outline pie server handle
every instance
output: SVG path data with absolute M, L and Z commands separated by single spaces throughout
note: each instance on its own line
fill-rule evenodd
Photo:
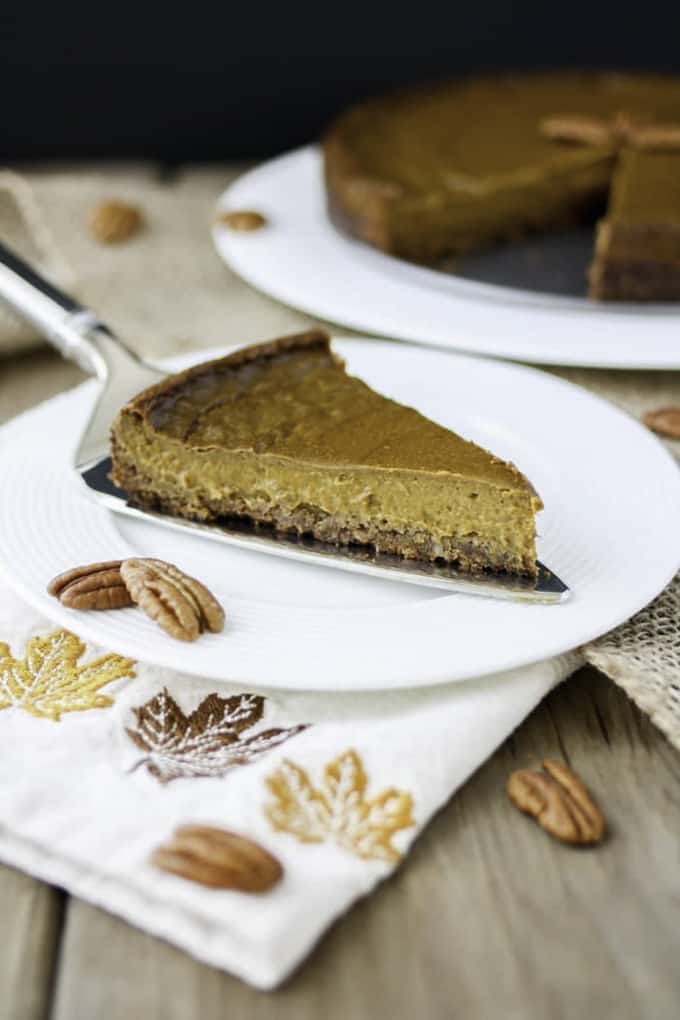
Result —
M 45 278 L 5 244 L 0 243 L 0 296 L 19 316 L 32 324 L 40 334 L 66 358 L 75 362 L 87 373 L 109 382 L 115 379 L 126 379 L 128 392 L 125 398 L 158 380 L 162 375 L 158 370 L 145 364 L 92 312 Z
M 159 381 L 165 374 L 142 361 L 113 334 L 94 314 L 41 275 L 7 246 L 0 242 L 0 298 L 7 302 L 18 315 L 28 321 L 65 357 L 75 362 L 87 373 L 98 377 L 102 383 L 89 423 L 82 434 L 76 457 L 76 466 L 90 461 L 108 449 L 108 430 L 116 412 L 134 394 Z
M 26 320 L 65 357 L 74 361 L 86 372 L 104 378 L 107 373 L 96 343 L 93 339 L 93 333 L 103 333 L 112 338 L 111 332 L 97 317 L 43 276 L 6 245 L 0 242 L 0 297 L 21 317 Z

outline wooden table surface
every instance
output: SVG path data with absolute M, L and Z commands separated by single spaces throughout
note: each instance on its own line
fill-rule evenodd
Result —
M 422 835 L 402 869 L 334 925 L 298 972 L 278 992 L 261 993 L 103 912 L 12 869 L 0 866 L 0 914 L 4 938 L 0 961 L 0 1019 L 5 1020 L 215 1020 L 226 1017 L 253 1020 L 377 1020 L 510 1020 L 609 1020 L 676 1020 L 680 1015 L 680 755 L 613 683 L 588 667 L 552 693 L 457 794 Z M 601 848 L 581 852 L 556 843 L 508 804 L 502 789 L 511 769 L 548 755 L 566 759 L 588 782 L 607 813 L 611 836 Z M 45 349 L 0 361 L 0 421 L 80 381 L 80 371 Z M 559 373 L 596 389 L 632 410 L 680 399 L 680 380 L 671 373 L 610 373 L 573 370 Z M 224 281 L 253 311 L 265 306 L 267 322 L 273 319 L 272 303 L 253 294 L 226 273 Z

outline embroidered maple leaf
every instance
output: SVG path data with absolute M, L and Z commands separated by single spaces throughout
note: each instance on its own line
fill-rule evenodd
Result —
M 306 728 L 304 724 L 288 728 L 271 728 L 243 737 L 243 732 L 250 729 L 262 719 L 266 698 L 252 694 L 242 694 L 224 698 L 214 693 L 207 696 L 194 711 L 186 715 L 165 688 L 143 705 L 132 710 L 136 719 L 136 728 L 127 728 L 127 734 L 146 755 L 139 764 L 146 764 L 148 771 L 162 783 L 184 777 L 207 777 L 222 776 L 234 767 L 247 764 Z
M 24 659 L 14 659 L 6 643 L 0 642 L 0 710 L 12 707 L 20 708 L 36 716 L 58 721 L 63 713 L 108 707 L 114 703 L 108 695 L 98 693 L 101 688 L 115 680 L 134 676 L 134 661 L 115 654 L 108 654 L 79 665 L 78 661 L 86 651 L 86 646 L 73 634 L 65 630 L 58 630 L 45 637 L 34 637 L 26 644 Z
M 395 832 L 415 825 L 412 815 L 413 800 L 410 794 L 391 787 L 371 799 L 366 799 L 367 776 L 360 757 L 355 751 L 349 749 L 324 768 L 322 789 L 315 789 L 304 769 L 287 759 L 266 781 L 275 799 L 265 807 L 265 812 L 273 828 L 278 831 L 286 831 L 302 842 L 322 842 L 331 840 L 363 859 L 375 858 L 393 862 L 401 857 L 391 841 Z

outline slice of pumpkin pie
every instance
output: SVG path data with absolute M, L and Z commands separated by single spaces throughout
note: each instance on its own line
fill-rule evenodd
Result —
M 172 376 L 136 397 L 119 412 L 112 429 L 112 479 L 136 506 L 199 521 L 228 524 L 232 518 L 247 519 L 255 525 L 306 535 L 335 545 L 358 544 L 407 558 L 453 562 L 466 573 L 488 570 L 536 576 L 535 515 L 543 505 L 530 483 L 515 467 L 406 406 L 382 396 L 358 378 L 348 374 L 325 333 L 314 331 L 239 350 Z

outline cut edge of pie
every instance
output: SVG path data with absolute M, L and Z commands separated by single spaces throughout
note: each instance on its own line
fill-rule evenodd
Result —
M 680 301 L 680 151 L 662 152 L 631 149 L 622 153 L 613 177 L 607 214 L 597 225 L 594 257 L 589 273 L 590 296 L 602 300 L 653 301 Z
M 305 535 L 339 546 L 358 545 L 410 559 L 453 563 L 464 573 L 489 571 L 536 577 L 535 515 L 543 506 L 531 484 L 515 467 L 410 408 L 377 393 L 359 379 L 348 374 L 323 331 L 312 331 L 245 348 L 172 376 L 134 398 L 118 414 L 111 433 L 112 479 L 133 505 L 149 510 L 222 526 L 245 521 L 255 527 Z

